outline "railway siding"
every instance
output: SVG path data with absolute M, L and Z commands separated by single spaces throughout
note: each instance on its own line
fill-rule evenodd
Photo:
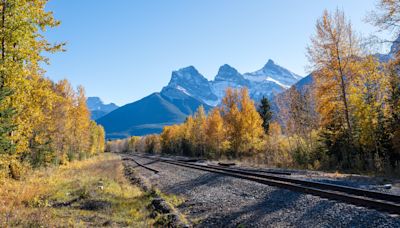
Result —
M 398 216 L 379 211 L 307 194 L 302 193 L 228 176 L 166 163 L 145 158 L 135 158 L 140 164 L 149 164 L 148 167 L 161 171 L 156 174 L 144 168 L 138 168 L 140 173 L 153 183 L 157 188 L 166 193 L 179 195 L 185 198 L 185 202 L 178 207 L 198 227 L 212 226 L 230 226 L 234 227 L 242 224 L 253 227 L 278 226 L 319 227 L 324 226 L 355 227 L 378 226 L 400 227 L 400 220 Z

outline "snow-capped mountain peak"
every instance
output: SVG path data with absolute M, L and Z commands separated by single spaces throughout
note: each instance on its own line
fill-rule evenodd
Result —
M 225 64 L 220 67 L 214 80 L 208 81 L 204 76 L 199 73 L 195 67 L 189 66 L 172 72 L 171 79 L 168 86 L 164 87 L 161 93 L 177 99 L 186 96 L 191 96 L 209 105 L 214 106 L 219 104 L 227 88 L 237 88 L 248 87 L 250 95 L 254 100 L 258 100 L 265 96 L 266 97 L 271 97 L 275 94 L 283 91 L 288 88 L 302 78 L 302 77 L 278 65 L 271 59 L 260 70 L 250 73 L 242 74 L 230 65 Z
M 173 71 L 172 73 L 171 80 L 168 84 L 174 86 L 172 85 L 178 84 L 183 82 L 186 83 L 193 83 L 200 84 L 208 82 L 208 81 L 204 76 L 200 74 L 196 68 L 192 66 L 187 66 L 189 67 L 182 68 L 177 71 Z
M 211 90 L 210 82 L 202 75 L 198 72 L 196 68 L 192 66 L 187 66 L 189 67 L 182 68 L 177 71 L 173 71 L 172 74 L 171 79 L 167 87 L 164 87 L 162 91 L 163 92 L 169 91 L 169 93 L 172 91 L 183 93 L 205 102 L 205 103 L 214 105 L 217 98 Z M 166 90 L 169 88 L 173 88 L 176 90 Z M 174 94 L 174 96 L 178 96 L 178 94 Z
M 266 67 L 271 66 L 275 65 L 274 61 L 271 59 L 269 59 L 266 64 L 265 64 L 263 68 L 268 68 Z
M 299 80 L 302 78 L 302 77 L 276 64 L 275 63 L 274 61 L 270 59 L 264 66 L 263 68 L 254 72 L 244 74 L 244 77 L 249 80 L 252 81 L 256 82 L 269 81 L 280 82 L 277 84 L 279 84 L 284 87 L 287 88 L 294 84 Z
M 215 80 L 213 81 L 229 81 L 243 83 L 245 80 L 245 78 L 234 68 L 227 64 L 225 64 L 220 67 L 217 75 L 215 76 Z

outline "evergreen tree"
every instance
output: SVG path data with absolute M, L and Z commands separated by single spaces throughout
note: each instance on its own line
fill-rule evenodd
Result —
M 267 135 L 269 132 L 269 128 L 270 122 L 272 118 L 272 113 L 270 104 L 267 98 L 263 97 L 260 102 L 260 104 L 258 108 L 258 112 L 260 115 L 263 121 L 262 126 L 264 129 L 264 131 Z

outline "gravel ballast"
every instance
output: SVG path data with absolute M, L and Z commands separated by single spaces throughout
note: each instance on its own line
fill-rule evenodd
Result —
M 335 201 L 257 183 L 245 180 L 178 166 L 155 161 L 145 158 L 134 157 L 136 161 L 160 172 L 156 174 L 142 167 L 136 167 L 137 171 L 157 188 L 168 194 L 174 194 L 184 197 L 186 201 L 177 208 L 191 220 L 195 227 L 235 227 L 243 225 L 245 227 L 361 227 L 400 227 L 400 220 L 399 216 Z

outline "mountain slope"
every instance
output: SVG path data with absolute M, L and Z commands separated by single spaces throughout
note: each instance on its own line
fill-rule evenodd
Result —
M 178 91 L 174 91 L 181 97 L 177 99 L 169 97 L 162 93 L 154 93 L 140 100 L 123 106 L 117 109 L 96 121 L 106 129 L 107 138 L 122 138 L 134 135 L 142 135 L 161 132 L 164 126 L 183 122 L 187 116 L 195 112 L 200 105 L 204 106 L 208 111 L 211 107 L 202 103 L 194 98 Z

